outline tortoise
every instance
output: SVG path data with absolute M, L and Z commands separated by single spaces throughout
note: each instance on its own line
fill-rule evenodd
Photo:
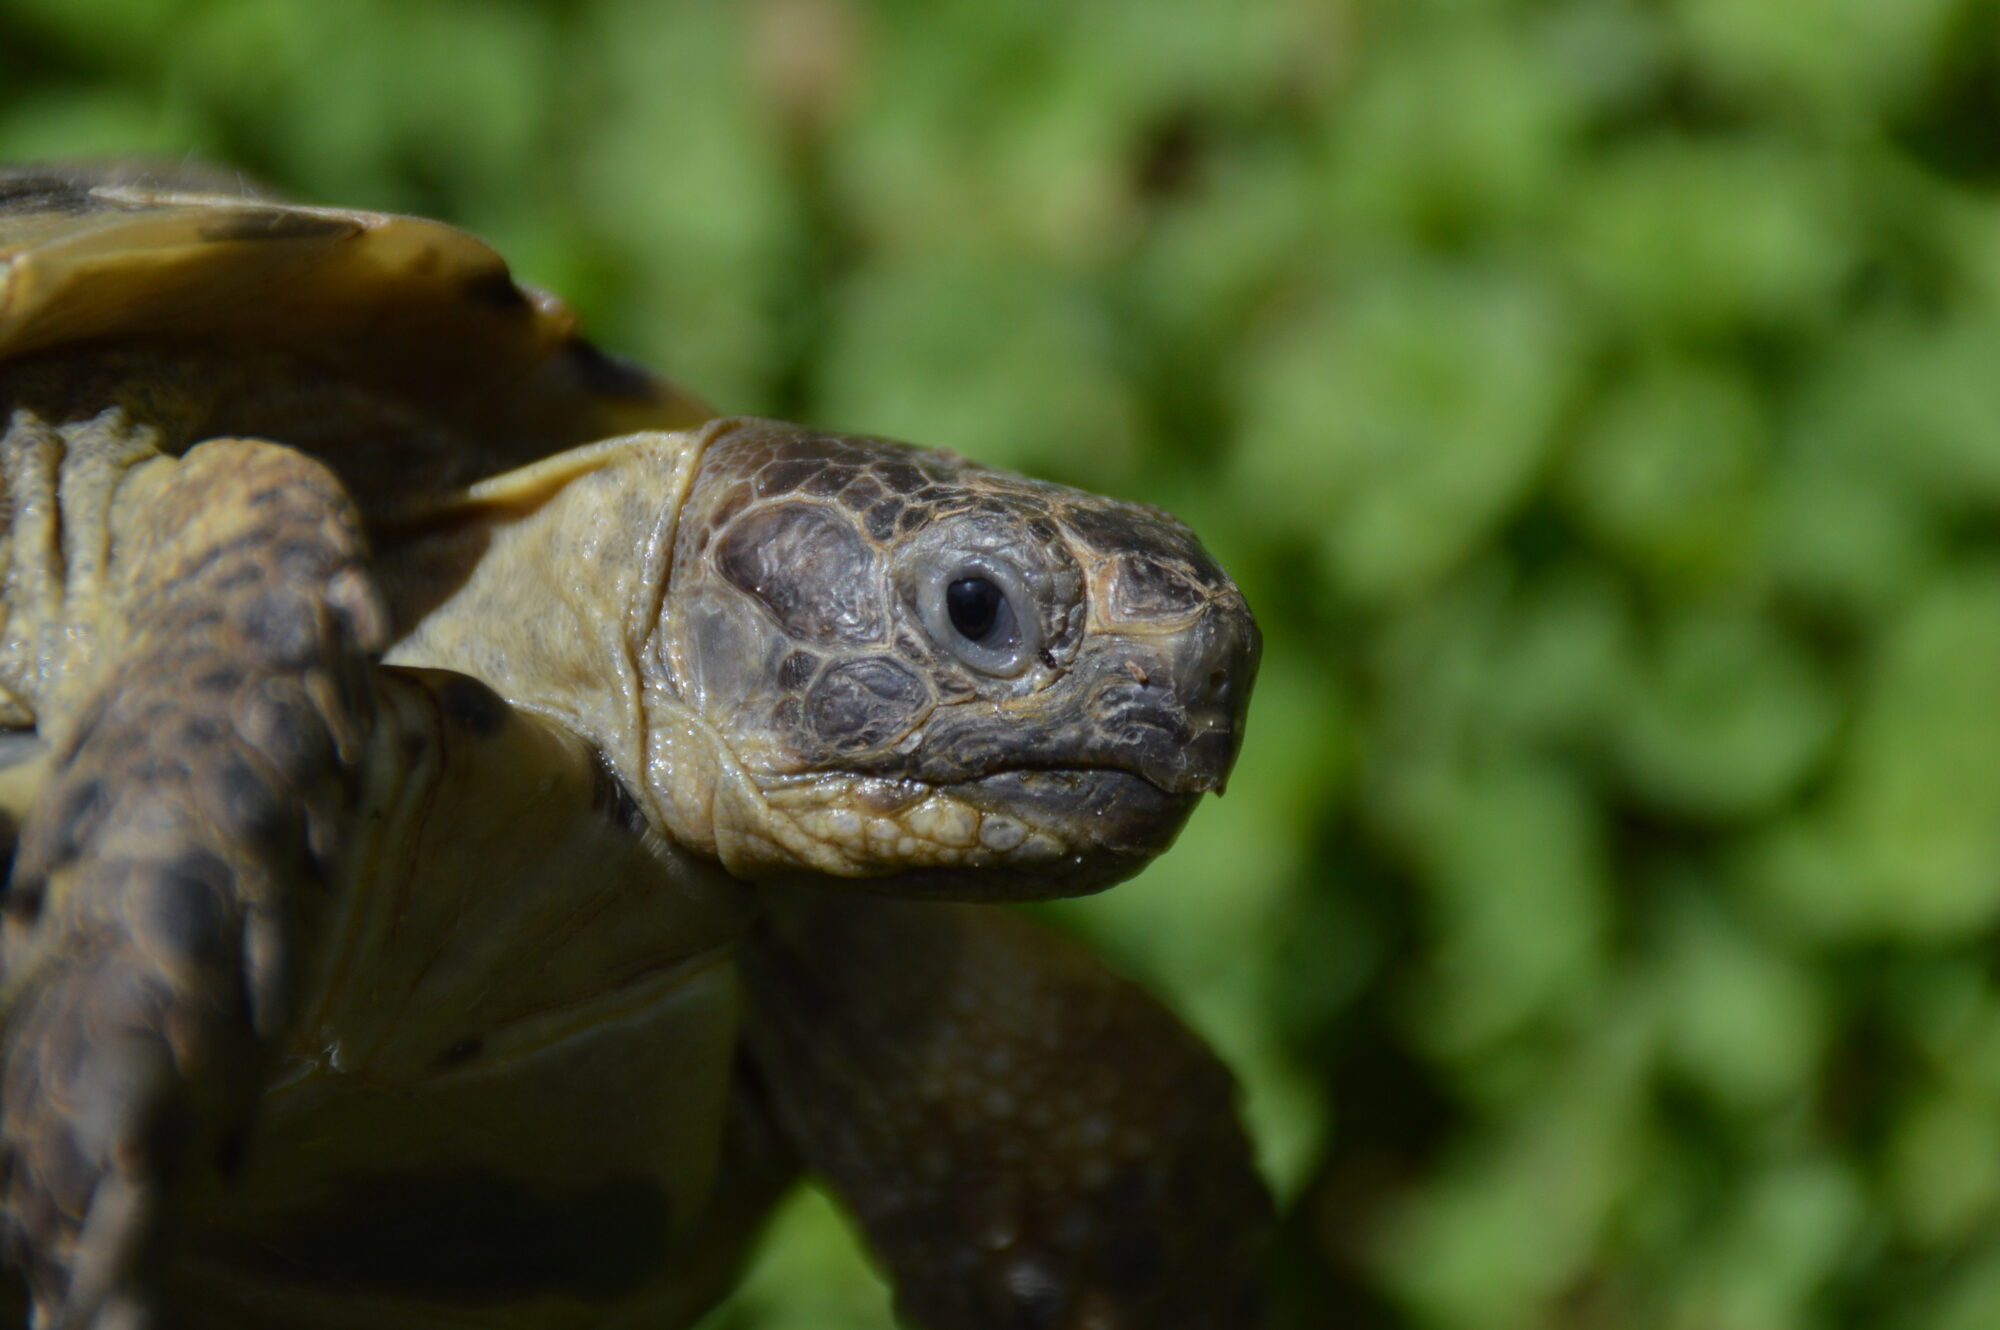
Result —
M 1269 1207 L 1221 1062 L 1152 996 L 1003 903 L 1091 892 L 1123 879 L 1167 847 L 1203 792 L 1221 789 L 1239 747 L 1260 641 L 1242 595 L 1187 528 L 1163 512 L 986 468 L 949 452 L 720 413 L 669 381 L 592 347 L 558 299 L 518 284 L 485 243 L 427 219 L 290 204 L 213 167 L 110 163 L 8 167 L 0 178 L 0 799 L 9 869 L 0 909 L 0 1247 L 33 1327 L 685 1327 L 725 1296 L 763 1216 L 802 1173 L 814 1174 L 853 1218 L 909 1324 L 931 1330 L 1253 1326 Z

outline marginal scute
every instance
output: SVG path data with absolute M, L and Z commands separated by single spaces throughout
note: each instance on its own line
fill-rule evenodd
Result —
M 494 471 L 524 464 L 550 452 L 636 429 L 689 427 L 715 414 L 706 404 L 661 378 L 603 355 L 575 337 L 575 314 L 559 301 L 518 287 L 500 256 L 464 232 L 428 220 L 362 211 L 306 207 L 260 197 L 231 173 L 157 162 L 54 165 L 0 170 L 0 359 L 113 341 L 167 338 L 178 348 L 207 343 L 268 353 L 306 351 L 324 372 L 452 418 L 477 435 Z

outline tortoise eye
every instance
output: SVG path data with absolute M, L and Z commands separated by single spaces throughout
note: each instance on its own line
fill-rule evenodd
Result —
M 1004 593 L 986 577 L 970 577 L 951 582 L 946 591 L 946 601 L 950 622 L 960 635 L 975 643 L 982 643 L 994 633 L 1007 606 Z
M 943 575 L 930 577 L 919 598 L 920 616 L 927 631 L 938 645 L 967 665 L 983 673 L 1000 677 L 1017 676 L 1031 663 L 1040 644 L 1039 617 L 1024 579 L 999 559 L 976 556 L 970 560 L 945 565 Z

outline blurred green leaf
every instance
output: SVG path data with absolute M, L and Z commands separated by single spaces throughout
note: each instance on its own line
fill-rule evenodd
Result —
M 1747 611 L 1701 605 L 1667 618 L 1637 672 L 1637 683 L 1617 732 L 1617 754 L 1639 796 L 1658 807 L 1699 817 L 1740 817 L 1768 811 L 1794 792 L 1813 771 L 1835 733 L 1840 712 L 1812 657 L 1774 624 Z
M 1912 0 L 1884 5 L 1867 0 L 1761 0 L 1750 5 L 1732 0 L 1681 0 L 1677 7 L 1701 67 L 1718 81 L 1744 88 L 1777 105 L 1851 122 L 1916 94 L 1959 6 L 1951 0 Z
M 1755 387 L 1742 375 L 1709 365 L 1651 362 L 1644 372 L 1625 377 L 1600 404 L 1564 465 L 1561 489 L 1580 522 L 1626 559 L 1672 589 L 1713 585 L 1739 578 L 1760 546 L 1769 447 Z
M 1811 1095 L 1830 1022 L 1826 1003 L 1810 970 L 1780 945 L 1752 934 L 1695 894 L 1683 892 L 1663 929 L 1664 1040 L 1668 1064 L 1717 1098 L 1726 1110 L 1750 1114 L 1800 1104 Z
M 1747 136 L 1703 141 L 1663 136 L 1625 148 L 1603 159 L 1579 182 L 1569 243 L 1576 274 L 1628 336 L 1645 342 L 1668 336 L 1713 337 L 1744 329 L 1781 328 L 1831 316 L 1835 296 L 1855 265 L 1854 215 L 1839 162 L 1774 139 Z
M 1521 503 L 1553 441 L 1553 430 L 1575 380 L 1572 334 L 1562 303 L 1549 288 L 1521 272 L 1435 270 L 1416 265 L 1372 274 L 1349 288 L 1326 292 L 1314 304 L 1269 330 L 1251 367 L 1238 485 L 1247 502 L 1296 531 L 1317 533 L 1328 576 L 1344 591 L 1369 600 L 1418 595 Z
M 1458 243 L 1467 235 L 1540 221 L 1558 196 L 1568 137 L 1575 130 L 1578 106 L 1565 96 L 1567 81 L 1556 77 L 1533 29 L 1495 16 L 1482 21 L 1461 14 L 1447 19 L 1410 8 L 1388 49 L 1362 69 L 1340 112 L 1325 123 L 1332 134 L 1328 174 L 1342 231 Z
M 1921 935 L 1960 936 L 1989 924 L 2000 912 L 2000 568 L 1973 565 L 1927 587 L 1889 631 L 1863 690 L 1838 784 L 1829 792 L 1848 836 L 1847 848 L 1873 900 L 1878 928 Z

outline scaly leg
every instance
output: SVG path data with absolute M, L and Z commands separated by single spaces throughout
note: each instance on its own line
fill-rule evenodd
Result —
M 103 668 L 72 714 L 43 719 L 55 742 L 52 778 L 28 816 L 1 910 L 0 969 L 12 1014 L 0 1075 L 0 1229 L 8 1261 L 26 1273 L 36 1326 L 120 1330 L 160 1323 L 149 1290 L 176 1184 L 202 1169 L 227 1167 L 256 1091 L 262 1057 L 285 1019 L 305 938 L 332 883 L 371 718 L 369 651 L 385 633 L 354 510 L 330 471 L 291 449 L 254 440 L 211 440 L 176 462 L 150 462 L 125 483 L 113 586 L 120 619 L 108 636 Z
M 1074 945 L 996 907 L 919 903 L 801 890 L 781 902 L 744 957 L 752 998 L 746 1036 L 785 1133 L 853 1213 L 895 1285 L 901 1315 L 926 1330 L 1252 1330 L 1261 1320 L 1261 1262 L 1272 1210 L 1234 1113 L 1232 1080 L 1216 1058 L 1161 1005 Z

